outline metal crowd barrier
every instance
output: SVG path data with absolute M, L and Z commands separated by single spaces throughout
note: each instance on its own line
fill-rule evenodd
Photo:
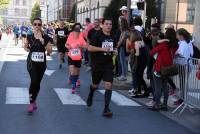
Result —
M 178 75 L 173 77 L 174 82 L 177 87 L 177 96 L 178 98 L 183 100 L 183 103 L 175 109 L 172 113 L 176 113 L 180 108 L 180 114 L 184 113 L 182 112 L 188 107 L 192 112 L 191 108 L 199 108 L 200 110 L 200 80 L 197 79 L 196 74 L 200 66 L 200 59 L 197 59 L 191 58 L 188 60 L 187 60 L 183 58 L 176 58 L 174 63 L 177 65 L 178 71 Z

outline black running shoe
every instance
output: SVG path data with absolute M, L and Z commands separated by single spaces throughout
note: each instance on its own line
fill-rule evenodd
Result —
M 112 117 L 113 115 L 113 114 L 110 110 L 109 108 L 105 108 L 103 112 L 103 116 L 106 117 Z

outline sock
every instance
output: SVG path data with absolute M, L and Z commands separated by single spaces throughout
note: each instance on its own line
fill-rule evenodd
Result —
M 93 98 L 95 90 L 97 90 L 97 89 L 92 87 L 92 85 L 90 86 L 90 90 L 89 97 L 92 98 Z
M 105 108 L 109 108 L 109 106 L 111 99 L 112 94 L 112 90 L 106 90 L 105 93 L 104 97 L 105 101 Z
M 75 88 L 76 88 L 76 84 L 78 77 L 78 75 L 71 75 L 72 83 L 72 87 Z

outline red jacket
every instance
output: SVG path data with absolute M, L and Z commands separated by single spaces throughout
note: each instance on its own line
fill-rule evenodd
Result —
M 154 71 L 159 72 L 160 72 L 162 67 L 166 67 L 171 65 L 173 64 L 173 60 L 172 55 L 174 53 L 172 49 L 172 52 L 168 45 L 168 41 L 166 40 L 162 40 L 160 41 L 159 41 L 158 45 L 155 45 L 157 46 L 153 48 L 150 52 L 150 56 L 153 57 L 155 53 L 156 54 L 157 53 L 158 55 L 156 61 L 154 65 Z

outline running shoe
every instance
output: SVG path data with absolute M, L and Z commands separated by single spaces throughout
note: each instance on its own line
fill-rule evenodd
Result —
M 155 104 L 156 103 L 152 100 L 148 102 L 147 101 L 146 106 L 151 107 L 153 107 Z
M 109 108 L 105 108 L 103 112 L 103 116 L 106 117 L 112 117 L 113 115 L 113 114 Z
M 35 102 L 34 101 L 33 106 L 34 110 L 37 110 L 37 103 Z
M 78 87 L 80 87 L 80 82 L 81 84 L 80 80 L 77 80 L 76 85 Z
M 72 88 L 71 92 L 73 93 L 71 94 L 75 94 L 76 90 L 76 88 Z
M 32 103 L 28 105 L 28 111 L 29 113 L 33 113 L 34 109 L 34 104 Z
M 132 88 L 132 89 L 127 92 L 130 94 L 131 94 L 136 90 Z

